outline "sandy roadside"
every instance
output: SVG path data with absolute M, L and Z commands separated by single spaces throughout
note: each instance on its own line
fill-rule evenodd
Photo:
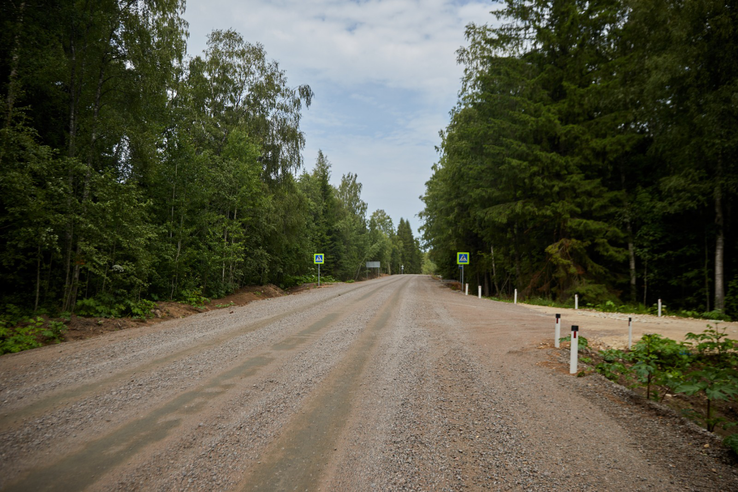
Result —
M 633 317 L 633 340 L 634 344 L 643 335 L 649 333 L 657 333 L 669 338 L 680 341 L 685 339 L 687 332 L 699 333 L 705 330 L 707 325 L 716 326 L 716 322 L 710 320 L 665 316 L 660 318 L 653 315 L 630 314 L 624 313 L 605 313 L 582 309 L 577 310 L 552 307 L 520 304 L 528 308 L 551 316 L 552 332 L 555 314 L 561 314 L 562 337 L 569 334 L 571 325 L 579 325 L 580 334 L 592 340 L 597 340 L 611 347 L 621 349 L 627 347 L 628 337 L 628 318 Z M 738 339 L 738 322 L 727 322 L 719 321 L 717 325 L 721 328 L 727 328 L 729 338 Z

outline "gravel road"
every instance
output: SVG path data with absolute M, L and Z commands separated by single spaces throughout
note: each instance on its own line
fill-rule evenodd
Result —
M 300 294 L 256 302 L 240 308 L 217 310 L 152 326 L 0 357 L 0 491 L 78 490 L 436 490 L 627 491 L 646 490 L 738 490 L 738 469 L 734 460 L 710 434 L 596 375 L 582 378 L 568 376 L 568 352 L 551 348 L 554 319 L 547 314 L 520 306 L 479 299 L 448 290 L 428 277 L 405 275 L 352 284 L 338 284 Z

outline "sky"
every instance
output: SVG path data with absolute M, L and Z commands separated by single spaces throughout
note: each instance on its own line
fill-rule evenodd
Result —
M 456 64 L 456 50 L 465 45 L 464 32 L 466 25 L 492 23 L 495 19 L 489 12 L 497 7 L 492 0 L 187 0 L 185 18 L 189 24 L 188 53 L 193 56 L 201 54 L 206 45 L 207 34 L 214 29 L 235 29 L 247 42 L 263 44 L 269 58 L 278 62 L 287 77 L 289 86 L 309 85 L 315 94 L 311 107 L 303 111 L 301 127 L 307 141 L 303 154 L 306 170 L 313 168 L 320 149 L 332 164 L 332 184 L 339 185 L 342 175 L 353 172 L 363 185 L 362 198 L 368 205 L 369 214 L 376 209 L 386 210 L 396 227 L 401 217 L 409 220 L 415 237 L 422 222 L 417 215 L 424 207 L 420 198 L 432 173 L 432 165 L 440 159 L 435 147 L 440 145 L 439 131 L 447 127 L 450 112 L 456 103 L 463 67 Z

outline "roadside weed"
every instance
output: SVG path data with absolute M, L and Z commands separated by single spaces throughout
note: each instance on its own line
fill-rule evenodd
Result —
M 715 415 L 716 402 L 735 402 L 738 396 L 738 341 L 728 338 L 725 331 L 707 324 L 707 329 L 700 334 L 688 333 L 686 342 L 678 342 L 657 334 L 646 334 L 628 352 L 612 349 L 599 351 L 598 357 L 602 360 L 595 367 L 596 371 L 611 380 L 643 388 L 647 398 L 662 401 L 667 394 L 683 395 L 687 397 L 701 396 L 690 400 L 693 408 L 681 409 L 684 414 L 704 425 L 707 430 L 714 432 L 716 428 L 727 429 L 738 424 L 727 417 Z M 736 451 L 738 447 L 738 434 L 727 437 L 725 443 Z

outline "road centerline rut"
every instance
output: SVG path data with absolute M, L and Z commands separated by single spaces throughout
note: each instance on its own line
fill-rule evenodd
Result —
M 351 403 L 359 380 L 381 332 L 387 329 L 389 320 L 399 305 L 399 293 L 393 295 L 379 311 L 339 364 L 335 368 L 305 410 L 273 445 L 267 455 L 237 488 L 244 491 L 273 490 L 315 490 L 322 478 L 321 472 L 325 470 L 333 447 L 351 411 Z

